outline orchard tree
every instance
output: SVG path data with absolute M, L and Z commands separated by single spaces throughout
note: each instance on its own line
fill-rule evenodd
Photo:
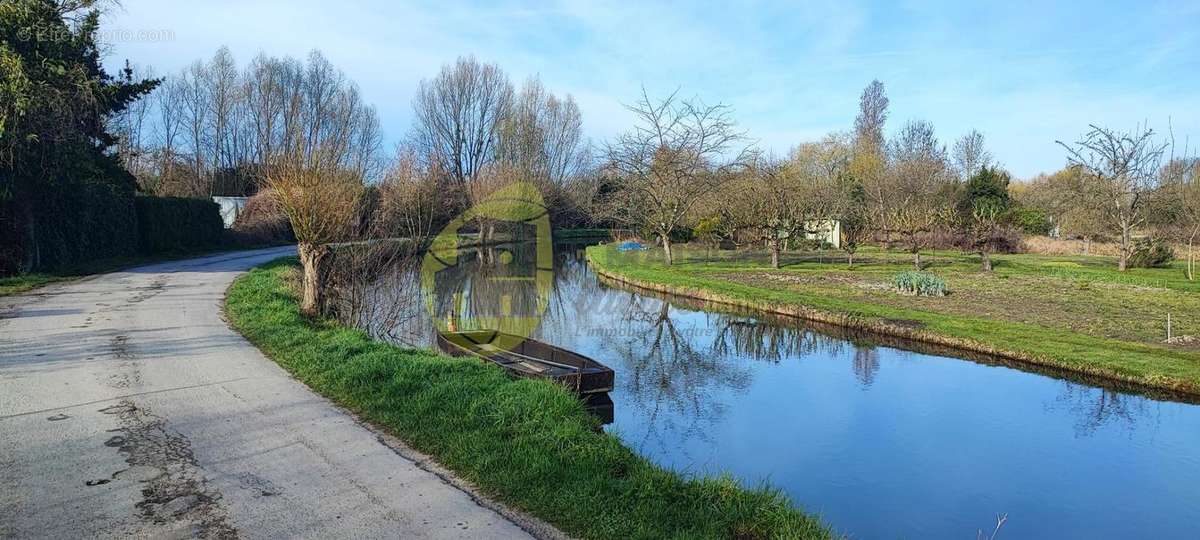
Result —
M 772 157 L 757 159 L 741 175 L 736 183 L 727 185 L 722 197 L 723 204 L 734 209 L 734 221 L 741 223 L 744 229 L 751 232 L 755 241 L 764 244 L 770 252 L 772 268 L 780 268 L 780 256 L 785 243 L 804 228 L 804 213 L 801 207 L 805 202 L 797 170 L 786 162 Z
M 952 189 L 945 150 L 936 137 L 933 126 L 925 121 L 913 121 L 906 124 L 891 143 L 889 149 L 889 166 L 885 179 L 877 190 L 872 193 L 880 220 L 879 225 L 883 231 L 899 235 L 908 251 L 913 254 L 915 268 L 922 269 L 921 252 L 926 246 L 929 233 L 945 221 L 952 206 L 949 197 Z
M 671 236 L 706 195 L 717 191 L 731 175 L 750 161 L 751 151 L 743 143 L 745 135 L 736 129 L 729 107 L 722 105 L 706 105 L 697 100 L 680 100 L 675 93 L 662 100 L 652 100 L 643 88 L 642 99 L 628 108 L 638 120 L 634 128 L 606 145 L 605 154 L 617 187 L 606 202 L 606 211 L 613 219 L 652 233 L 662 242 L 666 264 L 673 264 Z
M 1124 272 L 1135 248 L 1133 238 L 1134 232 L 1146 224 L 1151 200 L 1159 186 L 1159 167 L 1168 143 L 1156 141 L 1154 130 L 1140 127 L 1131 132 L 1123 133 L 1092 125 L 1090 131 L 1074 144 L 1058 143 L 1067 150 L 1069 163 L 1081 173 L 1081 197 L 1092 200 L 1101 211 L 1107 228 L 1119 236 L 1119 253 L 1118 270 Z

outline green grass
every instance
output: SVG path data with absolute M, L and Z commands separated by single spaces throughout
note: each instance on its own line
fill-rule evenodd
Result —
M 4 296 L 22 293 L 47 284 L 71 278 L 59 275 L 40 273 L 31 273 L 8 277 L 0 278 L 0 296 Z
M 587 414 L 578 400 L 562 388 L 545 381 L 510 379 L 500 368 L 470 359 L 457 359 L 372 341 L 364 333 L 325 321 L 312 322 L 299 315 L 295 287 L 295 260 L 284 260 L 253 270 L 235 282 L 227 296 L 226 311 L 233 326 L 283 367 L 318 392 L 352 410 L 362 418 L 388 430 L 475 485 L 488 496 L 547 521 L 570 535 L 587 538 L 829 538 L 829 530 L 818 520 L 799 511 L 779 492 L 766 488 L 748 490 L 729 478 L 686 478 L 638 457 L 615 437 L 598 431 L 598 421 Z
M 553 233 L 554 239 L 576 239 L 580 238 L 593 239 L 598 238 L 609 239 L 612 235 L 612 229 L 598 228 L 574 228 L 570 229 L 555 229 Z
M 1002 356 L 1147 387 L 1200 394 L 1200 351 L 1196 345 L 1164 344 L 1166 313 L 1172 313 L 1174 335 L 1200 335 L 1200 283 L 1187 281 L 1179 264 L 1167 269 L 1137 269 L 1123 274 L 1116 272 L 1113 260 L 1102 257 L 1057 257 L 1034 255 L 995 256 L 995 273 L 980 272 L 977 258 L 952 252 L 930 252 L 926 270 L 944 279 L 952 294 L 939 298 L 901 295 L 890 289 L 893 276 L 912 267 L 908 254 L 871 250 L 859 255 L 860 264 L 851 269 L 839 253 L 788 253 L 781 270 L 770 269 L 766 254 L 751 252 L 721 252 L 681 248 L 674 266 L 663 265 L 660 251 L 620 253 L 608 245 L 588 248 L 589 260 L 602 272 L 639 285 L 743 306 L 804 316 Z

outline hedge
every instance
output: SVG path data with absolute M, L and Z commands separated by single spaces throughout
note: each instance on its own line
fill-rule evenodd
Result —
M 30 237 L 22 230 L 29 225 L 27 219 L 22 219 L 20 203 L 15 201 L 9 206 L 12 220 L 6 220 L 7 226 L 15 229 L 5 235 L 23 245 L 13 250 L 13 266 L 19 266 L 21 258 L 32 261 L 34 269 L 60 269 L 98 259 L 136 255 L 138 251 L 136 232 L 136 217 L 133 206 L 133 190 L 121 184 L 92 180 L 81 180 L 62 184 L 49 183 L 31 196 L 29 215 L 32 220 L 33 243 L 28 242 Z
M 218 246 L 222 240 L 224 228 L 218 205 L 210 200 L 172 197 L 137 196 L 135 200 L 139 250 L 145 254 L 151 254 L 176 251 L 185 251 Z

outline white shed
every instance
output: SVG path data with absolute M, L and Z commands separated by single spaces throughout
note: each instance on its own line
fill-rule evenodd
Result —
M 248 197 L 219 197 L 215 196 L 211 199 L 220 206 L 220 212 L 226 229 L 231 228 L 245 206 Z

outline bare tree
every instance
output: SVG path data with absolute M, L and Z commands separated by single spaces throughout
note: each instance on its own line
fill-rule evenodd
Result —
M 298 252 L 303 271 L 301 311 L 310 317 L 324 314 L 326 305 L 326 282 L 329 272 L 328 261 L 332 252 L 329 243 L 348 240 L 358 219 L 361 199 L 364 189 L 361 177 L 340 167 L 336 153 L 318 149 L 298 149 L 289 155 L 281 156 L 269 167 L 266 182 L 276 202 L 290 222 L 298 244 Z
M 154 92 L 154 107 L 157 114 L 155 128 L 157 136 L 157 144 L 154 189 L 157 192 L 174 185 L 181 180 L 177 161 L 179 141 L 182 135 L 183 121 L 181 100 L 184 90 L 182 81 L 178 78 L 169 78 Z M 143 186 L 147 182 L 143 178 Z
M 1068 161 L 1082 173 L 1082 196 L 1095 199 L 1099 204 L 1108 227 L 1119 235 L 1118 271 L 1125 271 L 1134 249 L 1133 238 L 1134 232 L 1146 224 L 1150 199 L 1158 187 L 1159 167 L 1168 143 L 1156 141 L 1153 129 L 1139 127 L 1132 132 L 1120 133 L 1093 125 L 1090 131 L 1074 144 L 1058 143 L 1068 151 Z
M 479 205 L 490 198 L 493 194 L 513 184 L 524 180 L 522 171 L 515 166 L 507 162 L 498 161 L 489 164 L 477 171 L 471 182 L 467 184 L 465 194 L 470 205 L 475 206 Z M 497 220 L 483 213 L 477 213 L 475 220 L 479 233 L 478 243 L 485 246 L 495 241 L 495 228 Z
M 663 244 L 666 264 L 672 264 L 671 236 L 704 195 L 714 191 L 737 169 L 748 163 L 751 153 L 748 147 L 743 146 L 744 134 L 736 130 L 729 107 L 722 105 L 708 106 L 697 100 L 680 100 L 675 93 L 662 100 L 653 101 L 643 89 L 641 100 L 628 108 L 637 117 L 637 126 L 606 145 L 607 160 L 616 177 L 617 189 L 608 205 L 609 216 L 655 234 Z
M 229 49 L 223 46 L 216 53 L 204 71 L 203 83 L 206 87 L 210 113 L 208 119 L 211 136 L 209 153 L 212 157 L 212 166 L 217 169 L 231 169 L 236 165 L 234 148 L 236 127 L 235 110 L 241 98 L 241 88 L 239 84 L 239 76 L 233 56 Z
M 163 84 L 156 94 L 154 122 L 159 134 L 155 171 L 138 172 L 144 185 L 156 184 L 159 192 L 177 195 L 205 197 L 221 192 L 242 193 L 254 191 L 266 164 L 317 148 L 328 156 L 335 156 L 339 166 L 374 182 L 383 173 L 382 135 L 375 109 L 364 103 L 356 86 L 317 51 L 310 53 L 306 64 L 291 58 L 256 57 L 244 71 L 238 71 L 229 50 L 221 47 L 209 62 L 196 62 Z M 179 164 L 186 161 L 190 170 L 186 175 Z
M 879 208 L 880 226 L 901 236 L 907 249 L 913 254 L 916 268 L 922 268 L 920 251 L 926 246 L 927 236 L 946 216 L 951 207 L 948 189 L 948 169 L 945 149 L 937 139 L 932 125 L 923 121 L 914 121 L 905 125 L 890 145 L 890 165 L 886 180 L 876 192 L 872 203 Z
M 212 184 L 207 181 L 209 177 L 206 158 L 206 146 L 210 136 L 208 129 L 212 106 L 205 81 L 207 77 L 207 70 L 203 63 L 196 61 L 180 73 L 178 87 L 185 135 L 191 151 L 192 170 L 191 175 L 195 182 L 204 185 L 198 192 L 188 194 L 194 196 L 212 196 Z
M 471 57 L 460 57 L 454 65 L 444 66 L 437 77 L 420 83 L 413 103 L 415 118 L 411 140 L 419 154 L 437 160 L 440 167 L 447 171 L 458 184 L 462 185 L 470 181 L 478 171 L 494 159 L 500 121 L 507 116 L 513 99 L 513 88 L 507 77 L 499 67 L 493 64 L 483 64 Z
M 983 134 L 976 130 L 972 130 L 955 141 L 952 152 L 952 158 L 956 172 L 960 181 L 966 181 L 982 169 L 991 165 L 992 159 L 990 152 L 986 149 L 985 140 Z
M 555 223 L 566 220 L 565 214 L 578 211 L 581 202 L 578 197 L 591 190 L 584 174 L 590 158 L 589 148 L 582 134 L 582 117 L 577 105 L 569 95 L 561 99 L 548 92 L 537 79 L 529 79 L 517 95 L 508 113 L 500 122 L 495 159 L 511 164 L 525 179 L 537 185 L 541 191 Z
M 530 181 L 560 185 L 580 171 L 586 165 L 587 151 L 586 144 L 582 135 L 582 117 L 577 105 L 571 96 L 560 99 L 546 90 L 538 79 L 534 78 L 527 81 L 513 102 L 498 131 L 497 158 L 510 163 L 529 176 Z
M 397 148 L 397 154 L 378 186 L 379 199 L 372 224 L 372 238 L 401 238 L 416 242 L 418 250 L 425 247 L 420 243 L 432 237 L 446 219 L 451 202 L 447 192 L 448 176 L 433 163 L 418 158 L 410 148 Z
M 280 61 L 260 54 L 249 65 L 244 76 L 245 89 L 243 93 L 248 103 L 248 121 L 251 126 L 254 139 L 252 157 L 257 163 L 264 163 L 274 154 L 286 99 L 284 87 L 285 65 Z

